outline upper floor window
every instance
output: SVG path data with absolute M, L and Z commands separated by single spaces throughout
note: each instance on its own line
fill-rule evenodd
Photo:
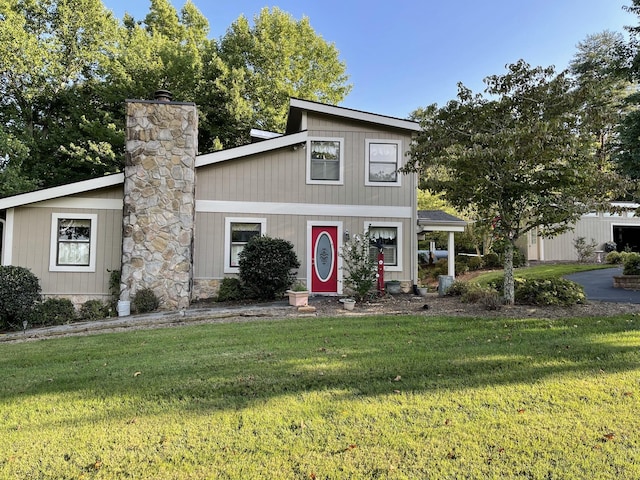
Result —
M 401 146 L 401 141 L 389 140 L 366 140 L 366 160 L 365 185 L 388 186 L 401 186 L 401 176 L 398 170 L 401 166 L 400 158 Z
M 343 152 L 343 139 L 337 138 L 312 138 L 308 140 L 307 157 L 307 183 L 312 184 L 331 184 L 338 185 L 343 184 L 343 173 L 344 169 Z
M 97 214 L 54 214 L 52 216 L 52 225 L 50 255 L 50 271 L 89 272 L 95 272 Z
M 237 218 L 225 218 L 225 260 L 224 269 L 225 273 L 239 273 L 239 256 L 245 246 L 253 237 L 266 234 L 266 219 L 262 218 L 248 218 L 241 217 Z

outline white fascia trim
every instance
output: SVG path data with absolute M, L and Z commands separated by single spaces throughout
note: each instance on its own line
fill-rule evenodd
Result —
M 119 185 L 124 183 L 124 174 L 121 173 L 97 178 L 32 192 L 17 195 L 5 198 L 0 200 L 0 209 L 10 208 L 48 200 L 113 186 Z
M 78 197 L 66 197 L 37 203 L 30 206 L 40 208 L 61 208 L 103 210 L 123 210 L 123 199 L 84 198 Z
M 428 225 L 419 225 L 418 233 L 427 231 L 446 232 L 465 232 L 465 226 L 459 226 L 443 224 L 435 224 L 431 223 Z
M 96 266 L 97 227 L 98 218 L 98 214 L 68 213 L 52 213 L 51 220 L 51 232 L 50 255 L 50 260 L 49 271 L 58 272 L 96 272 Z M 90 257 L 88 266 L 68 265 L 63 266 L 57 265 L 58 220 L 60 219 L 88 219 L 91 221 L 90 244 Z
M 196 157 L 195 168 L 239 158 L 245 157 L 295 145 L 301 143 L 306 142 L 307 136 L 307 131 L 289 135 L 283 136 L 255 143 L 233 148 L 218 151 Z
M 6 214 L 6 218 L 4 223 L 3 236 L 3 252 L 2 265 L 7 266 L 12 264 L 12 254 L 14 231 L 14 214 L 15 212 L 13 208 L 7 210 Z
M 382 125 L 416 132 L 420 131 L 420 127 L 419 123 L 409 120 L 392 117 L 331 105 L 330 105 L 293 98 L 290 101 L 290 107 L 341 117 L 349 119 Z
M 196 212 L 209 213 L 227 213 L 258 214 L 265 215 L 269 214 L 311 216 L 326 216 L 396 218 L 412 219 L 412 206 L 384 206 L 362 205 L 342 205 L 320 204 L 262 202 L 223 201 L 205 200 L 196 200 Z
M 384 271 L 395 272 L 403 272 L 403 241 L 404 243 L 403 234 L 403 226 L 402 222 L 389 222 L 367 221 L 364 224 L 364 232 L 368 231 L 370 227 L 392 227 L 396 228 L 397 234 L 397 265 L 393 266 L 384 266 Z
M 231 253 L 231 223 L 257 223 L 261 224 L 261 235 L 266 235 L 266 228 L 267 222 L 266 218 L 246 217 L 226 217 L 225 220 L 224 253 L 224 265 L 223 269 L 224 273 L 239 273 L 239 267 L 233 267 L 230 265 Z

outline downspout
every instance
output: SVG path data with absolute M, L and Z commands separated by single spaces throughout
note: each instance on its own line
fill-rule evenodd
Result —
M 417 172 L 411 175 L 412 188 L 413 192 L 412 199 L 412 207 L 411 230 L 410 234 L 411 238 L 411 256 L 412 260 L 411 273 L 412 287 L 413 293 L 417 293 L 418 281 L 418 246 L 417 231 L 418 227 L 417 200 Z

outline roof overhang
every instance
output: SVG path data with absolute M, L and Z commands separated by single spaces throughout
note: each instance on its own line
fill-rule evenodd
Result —
M 462 232 L 464 232 L 467 225 L 466 221 L 440 210 L 423 210 L 418 212 L 418 224 L 417 233 L 421 233 L 429 231 Z
M 97 178 L 49 188 L 12 196 L 0 199 L 0 209 L 13 208 L 19 206 L 26 205 L 89 191 L 120 185 L 124 183 L 124 173 L 118 173 Z
M 286 135 L 262 141 L 233 148 L 218 151 L 203 155 L 197 157 L 195 163 L 196 168 L 212 164 L 276 150 L 282 148 L 294 146 L 307 141 L 307 131 L 290 135 Z
M 370 113 L 352 109 L 294 98 L 290 98 L 290 104 L 287 125 L 286 129 L 287 133 L 298 130 L 303 112 L 311 112 L 334 116 L 350 120 L 364 122 L 414 132 L 420 131 L 420 127 L 419 123 L 410 120 Z

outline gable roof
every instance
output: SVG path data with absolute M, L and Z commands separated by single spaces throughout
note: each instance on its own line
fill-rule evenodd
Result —
M 291 133 L 295 131 L 299 131 L 304 111 L 330 115 L 336 117 L 380 125 L 405 130 L 416 132 L 420 131 L 420 127 L 419 123 L 410 120 L 387 116 L 331 105 L 295 98 L 291 98 L 286 129 L 286 133 Z
M 124 173 L 118 173 L 97 178 L 49 188 L 16 195 L 0 199 L 0 209 L 5 209 L 53 199 L 71 195 L 119 185 L 124 183 Z

